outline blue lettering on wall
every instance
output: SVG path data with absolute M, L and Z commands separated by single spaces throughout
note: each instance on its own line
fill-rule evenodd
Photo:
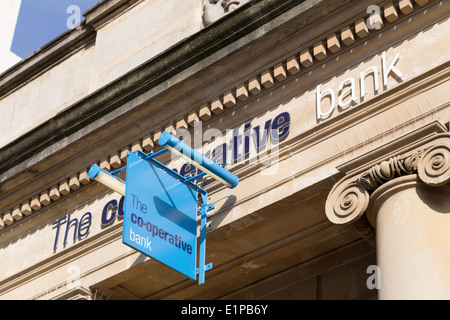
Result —
M 68 236 L 72 230 L 73 234 L 73 241 L 74 243 L 78 237 L 80 239 L 86 236 L 89 232 L 92 220 L 92 215 L 90 212 L 86 212 L 79 220 L 75 218 L 71 218 L 70 214 L 59 219 L 52 224 L 56 226 L 56 233 L 54 245 L 54 250 L 56 250 L 60 231 L 62 224 L 66 223 L 63 245 L 65 246 L 67 243 Z
M 118 217 L 123 217 L 124 212 L 124 197 L 122 196 L 118 202 L 114 199 L 108 202 L 104 207 L 102 211 L 101 221 L 101 225 L 103 226 L 107 226 L 112 223 L 115 219 L 117 214 Z
M 260 130 L 260 126 L 259 125 L 253 128 L 254 133 L 253 138 L 254 136 L 255 143 L 257 150 L 259 150 L 265 147 L 267 143 L 267 139 L 269 134 L 271 122 L 273 120 L 271 120 L 266 121 L 266 122 L 263 130 Z
M 284 112 L 274 118 L 272 125 L 271 136 L 272 141 L 278 141 L 284 138 L 289 133 L 290 127 L 290 115 L 288 112 Z
M 56 230 L 56 232 L 53 250 L 56 251 L 60 234 L 60 232 L 64 232 L 63 244 L 64 248 L 71 236 L 73 243 L 86 237 L 89 233 L 92 222 L 92 212 L 86 212 L 80 219 L 74 218 L 69 214 L 53 222 L 52 224 Z M 111 224 L 116 218 L 123 218 L 124 210 L 124 201 L 125 197 L 122 196 L 118 201 L 114 199 L 108 202 L 103 208 L 101 218 L 101 225 L 105 227 Z M 65 225 L 65 228 L 62 226 Z
M 278 143 L 289 134 L 291 123 L 291 118 L 289 112 L 282 112 L 274 118 L 266 121 L 263 128 L 259 125 L 252 128 L 251 122 L 245 123 L 243 132 L 239 129 L 233 129 L 231 140 L 215 147 L 212 151 L 208 150 L 204 155 L 220 165 L 235 164 L 244 160 L 250 153 L 252 142 L 257 152 L 263 151 L 268 144 L 269 140 L 273 144 Z M 186 163 L 181 166 L 180 175 L 186 177 L 195 175 L 202 172 L 189 163 Z M 179 171 L 174 168 L 173 171 Z

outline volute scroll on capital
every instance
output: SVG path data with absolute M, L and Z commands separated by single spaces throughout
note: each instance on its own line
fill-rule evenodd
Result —
M 335 224 L 346 225 L 358 233 L 359 227 L 352 227 L 355 225 L 365 225 L 361 221 L 368 221 L 364 215 L 369 205 L 371 198 L 371 194 L 379 187 L 385 183 L 399 177 L 407 175 L 417 174 L 420 180 L 428 185 L 433 187 L 440 186 L 450 183 L 450 134 L 439 134 L 436 143 L 428 144 L 422 148 L 418 148 L 405 154 L 398 156 L 392 157 L 377 164 L 372 166 L 368 169 L 354 173 L 340 180 L 335 185 L 328 196 L 325 209 L 328 219 Z
M 450 182 L 450 143 L 445 144 L 440 144 L 430 147 L 427 151 L 421 158 L 418 169 L 418 174 L 420 179 L 425 183 L 431 186 L 439 186 L 444 185 Z

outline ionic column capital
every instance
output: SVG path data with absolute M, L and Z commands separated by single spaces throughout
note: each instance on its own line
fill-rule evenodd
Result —
M 382 185 L 389 181 L 402 176 L 417 174 L 420 180 L 430 186 L 440 186 L 450 182 L 450 134 L 446 133 L 436 135 L 434 139 L 427 141 L 423 146 L 417 146 L 412 150 L 407 153 L 392 157 L 368 168 L 362 169 L 345 177 L 336 183 L 328 196 L 325 209 L 328 219 L 335 224 L 346 225 L 366 238 L 373 243 L 374 237 L 374 225 L 370 226 L 366 219 L 365 214 L 371 200 L 371 194 Z

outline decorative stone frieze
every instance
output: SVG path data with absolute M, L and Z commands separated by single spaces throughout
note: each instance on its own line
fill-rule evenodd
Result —
M 235 10 L 239 7 L 250 1 L 248 0 L 203 0 L 203 21 L 205 26 L 208 26 L 227 14 Z
M 335 184 L 327 199 L 326 206 L 326 214 L 329 220 L 335 224 L 345 225 L 365 238 L 372 244 L 374 244 L 375 231 L 375 223 L 376 219 L 372 217 L 366 217 L 366 212 L 371 200 L 371 194 L 381 186 L 386 183 L 396 178 L 409 175 L 417 175 L 421 181 L 432 187 L 445 185 L 450 182 L 450 134 L 446 133 L 436 135 L 435 143 L 429 143 L 423 148 L 418 148 L 405 154 L 392 157 L 368 168 L 364 169 L 345 177 Z

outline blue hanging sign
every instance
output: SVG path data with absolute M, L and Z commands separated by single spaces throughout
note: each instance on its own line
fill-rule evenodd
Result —
M 198 277 L 199 285 L 205 282 L 205 272 L 212 268 L 212 263 L 205 264 L 206 254 L 206 231 L 207 211 L 214 209 L 214 204 L 208 204 L 207 191 L 193 182 L 207 174 L 230 188 L 235 188 L 239 180 L 236 176 L 166 132 L 159 138 L 159 144 L 166 148 L 158 152 L 146 154 L 141 151 L 133 153 L 128 153 L 126 166 L 110 173 L 95 164 L 89 169 L 89 177 L 96 180 L 111 189 L 125 196 L 122 242 L 136 250 L 150 257 L 155 259 L 194 280 Z M 164 165 L 155 158 L 169 150 L 176 154 L 180 155 L 203 172 L 193 177 L 185 177 Z M 117 177 L 117 174 L 126 170 L 126 182 Z M 197 244 L 198 232 L 200 240 L 197 253 Z M 200 217 L 198 226 L 196 216 Z
M 165 264 L 192 279 L 196 280 L 197 240 L 197 206 L 198 192 L 189 187 L 133 153 L 128 153 L 127 163 L 125 205 L 123 225 L 123 243 Z

